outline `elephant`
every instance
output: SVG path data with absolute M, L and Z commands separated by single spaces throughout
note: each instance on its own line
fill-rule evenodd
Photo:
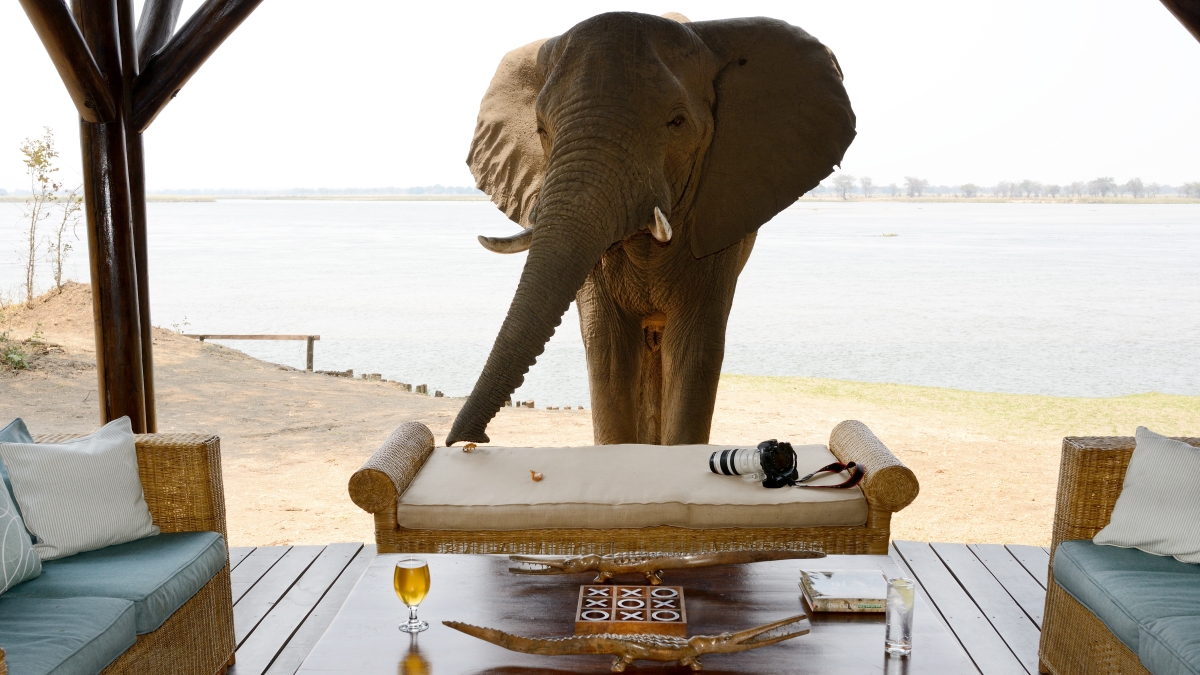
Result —
M 693 22 L 678 14 L 659 16 L 615 11 L 586 19 L 561 35 L 517 48 L 504 56 L 482 100 L 467 162 L 480 188 L 522 231 L 510 237 L 479 237 L 485 247 L 501 253 L 528 252 L 515 294 L 479 379 L 457 415 L 445 443 L 489 441 L 486 427 L 521 383 L 575 299 L 586 352 L 595 443 L 707 444 L 723 357 L 726 326 L 738 278 L 752 250 L 758 228 L 829 176 L 854 138 L 856 121 L 834 53 L 806 32 L 783 21 L 763 17 Z

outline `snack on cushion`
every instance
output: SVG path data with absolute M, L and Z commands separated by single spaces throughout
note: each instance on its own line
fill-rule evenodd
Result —
M 1136 445 L 1125 476 L 1122 491 L 1115 504 L 1109 524 L 1097 533 L 1093 540 L 1096 544 L 1138 549 L 1158 556 L 1172 556 L 1181 562 L 1200 563 L 1200 448 L 1154 433 L 1143 427 L 1137 427 Z
M 7 466 L 17 500 L 21 507 L 26 527 L 38 540 L 34 547 L 43 562 L 159 534 L 145 501 L 139 475 L 134 439 L 129 419 L 123 417 L 109 423 L 94 434 L 62 443 L 44 444 L 0 443 L 0 456 Z

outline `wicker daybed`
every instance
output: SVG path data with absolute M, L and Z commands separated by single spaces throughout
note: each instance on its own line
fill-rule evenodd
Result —
M 849 421 L 839 424 L 831 434 L 828 451 L 841 462 L 855 461 L 866 470 L 860 489 L 865 500 L 864 517 L 857 525 L 810 527 L 704 527 L 656 526 L 596 528 L 585 527 L 460 529 L 422 529 L 400 526 L 397 516 L 403 497 L 434 450 L 434 438 L 426 426 L 412 422 L 400 426 L 349 480 L 349 492 L 353 502 L 374 516 L 376 542 L 379 552 L 406 552 L 559 554 L 606 553 L 637 550 L 693 552 L 740 548 L 781 549 L 816 547 L 830 554 L 887 554 L 891 516 L 914 500 L 920 487 L 914 474 L 861 422 Z M 586 481 L 591 476 L 587 466 L 579 466 L 575 479 Z M 655 447 L 641 446 L 653 454 Z
M 163 532 L 217 532 L 227 540 L 227 535 L 219 440 L 217 436 L 193 434 L 138 434 L 135 439 L 139 473 L 146 502 L 154 522 Z M 135 643 L 102 671 L 103 675 L 206 675 L 223 674 L 234 661 L 235 641 L 229 565 L 227 561 L 225 567 L 153 632 L 137 636 Z M 79 437 L 75 435 L 36 435 L 35 441 L 41 443 L 59 442 Z M 4 658 L 0 655 L 0 675 L 5 672 Z
M 1135 437 L 1070 437 L 1064 438 L 1052 536 L 1051 562 L 1039 651 L 1039 671 L 1056 675 L 1092 675 L 1096 673 L 1135 675 L 1151 675 L 1138 656 L 1110 630 L 1100 618 L 1078 601 L 1053 578 L 1054 556 L 1063 541 L 1091 540 L 1110 520 L 1116 502 L 1122 491 L 1126 471 L 1135 448 Z M 1200 438 L 1178 438 L 1194 446 L 1200 446 Z

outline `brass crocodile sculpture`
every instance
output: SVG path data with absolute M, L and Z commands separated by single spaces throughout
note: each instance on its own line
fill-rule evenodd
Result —
M 799 615 L 734 633 L 723 633 L 713 636 L 699 635 L 687 638 L 650 634 L 614 634 L 610 633 L 561 637 L 522 637 L 491 628 L 479 627 L 455 621 L 443 621 L 444 625 L 510 650 L 523 653 L 553 656 L 560 655 L 574 655 L 609 654 L 615 657 L 611 667 L 612 672 L 622 672 L 635 660 L 674 661 L 695 671 L 701 669 L 700 656 L 712 653 L 735 653 L 773 644 L 810 632 L 806 615 Z
M 748 550 L 744 551 L 722 551 L 698 554 L 685 554 L 658 552 L 634 552 L 599 555 L 595 554 L 565 557 L 524 556 L 518 555 L 510 556 L 510 561 L 517 563 L 518 567 L 510 567 L 509 572 L 516 574 L 540 575 L 574 574 L 597 572 L 594 583 L 605 583 L 618 574 L 643 574 L 651 585 L 661 585 L 663 571 L 780 560 L 823 558 L 826 553 L 816 550 Z

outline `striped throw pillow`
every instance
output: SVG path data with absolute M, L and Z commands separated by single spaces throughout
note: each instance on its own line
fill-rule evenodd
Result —
M 62 443 L 46 444 L 0 443 L 0 456 L 7 466 L 15 495 L 24 517 L 26 528 L 38 539 L 34 547 L 43 562 L 159 534 L 159 528 L 153 524 L 140 483 L 134 439 L 129 419 L 123 416 L 91 435 Z
M 1121 493 L 1114 507 L 1110 523 L 1092 539 L 1096 544 L 1138 549 L 1158 556 L 1172 556 L 1185 563 L 1200 563 L 1200 448 L 1155 433 L 1138 426 L 1136 433 L 1136 446 L 1127 470 Z

